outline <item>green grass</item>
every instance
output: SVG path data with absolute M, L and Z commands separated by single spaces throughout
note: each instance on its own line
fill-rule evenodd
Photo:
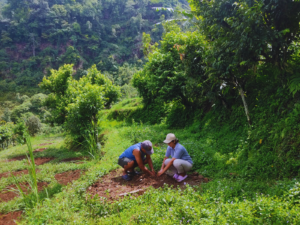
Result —
M 37 137 L 32 139 L 33 149 L 40 148 L 47 148 L 47 149 L 34 155 L 35 158 L 44 157 L 55 157 L 54 160 L 49 162 L 42 165 L 36 166 L 38 172 L 36 176 L 38 182 L 45 182 L 49 183 L 47 190 L 50 194 L 53 194 L 61 189 L 61 185 L 55 180 L 54 175 L 57 173 L 61 173 L 70 170 L 74 170 L 79 169 L 86 170 L 91 162 L 87 162 L 84 164 L 77 164 L 65 162 L 59 162 L 62 160 L 67 158 L 78 157 L 83 156 L 89 153 L 84 153 L 68 151 L 64 146 L 62 137 L 55 135 L 54 136 L 42 137 Z M 28 169 L 27 159 L 19 161 L 14 161 L 8 162 L 7 159 L 12 158 L 18 156 L 25 155 L 27 151 L 27 145 L 20 145 L 12 148 L 7 149 L 0 152 L 0 158 L 1 162 L 0 173 L 8 172 Z M 6 212 L 21 209 L 25 207 L 22 202 L 20 197 L 16 199 L 8 202 L 0 203 L 0 212 Z M 14 184 L 15 182 L 13 177 L 8 177 L 6 178 L 2 178 L 0 184 L 0 192 L 4 190 L 8 186 Z M 16 176 L 17 182 L 21 183 L 30 181 L 30 176 L 27 174 L 20 176 Z M 43 143 L 53 143 L 52 145 L 38 146 Z M 46 197 L 46 192 L 40 194 L 42 199 Z
M 43 192 L 39 194 L 41 201 L 33 208 L 25 208 L 20 198 L 0 205 L 0 212 L 7 212 L 20 209 L 26 210 L 20 224 L 140 224 L 299 224 L 300 220 L 299 195 L 300 191 L 299 178 L 295 177 L 282 179 L 266 178 L 263 170 L 255 176 L 247 174 L 244 164 L 239 157 L 239 152 L 244 150 L 247 143 L 247 127 L 241 127 L 235 131 L 231 126 L 216 127 L 208 117 L 204 125 L 195 124 L 187 129 L 176 129 L 168 128 L 165 124 L 155 125 L 140 124 L 135 122 L 129 125 L 124 122 L 104 120 L 100 122 L 103 134 L 105 134 L 106 140 L 103 150 L 105 154 L 100 161 L 91 160 L 83 164 L 61 163 L 62 159 L 87 155 L 88 152 L 71 151 L 65 146 L 63 136 L 36 137 L 32 141 L 34 149 L 47 147 L 48 149 L 35 155 L 35 157 L 56 157 L 53 161 L 37 167 L 40 171 L 36 174 L 38 181 L 49 182 L 48 193 Z M 194 187 L 189 187 L 184 191 L 168 187 L 156 190 L 153 189 L 138 197 L 129 196 L 119 201 L 113 203 L 97 198 L 92 198 L 86 193 L 86 189 L 104 175 L 117 168 L 117 158 L 127 147 L 135 143 L 148 139 L 152 141 L 155 153 L 153 157 L 155 170 L 159 169 L 167 146 L 162 143 L 169 131 L 175 133 L 181 144 L 185 146 L 192 157 L 194 162 L 194 170 L 211 179 L 209 183 Z M 61 186 L 54 178 L 55 174 L 76 169 L 81 169 L 87 171 L 80 179 L 65 187 Z M 23 145 L 14 147 L 0 152 L 0 161 L 25 154 L 27 148 Z M 1 162 L 0 172 L 19 170 L 26 168 L 25 161 Z M 15 181 L 11 178 L 1 178 L 0 191 Z M 25 175 L 17 178 L 19 182 L 25 182 L 29 177 Z M 38 146 L 46 142 L 55 144 L 47 146 Z

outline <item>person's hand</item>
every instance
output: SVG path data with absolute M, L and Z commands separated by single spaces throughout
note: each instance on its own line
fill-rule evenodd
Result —
M 163 170 L 160 170 L 157 174 L 158 177 L 162 175 L 163 174 Z
M 155 171 L 150 171 L 150 176 L 156 176 L 156 175 Z

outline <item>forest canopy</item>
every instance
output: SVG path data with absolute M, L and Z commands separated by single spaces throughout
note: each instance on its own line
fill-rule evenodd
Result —
M 1 6 L 0 27 L 1 32 L 0 43 L 0 82 L 1 90 L 14 91 L 20 86 L 35 87 L 41 80 L 44 75 L 50 75 L 50 69 L 57 69 L 66 63 L 73 64 L 79 78 L 83 73 L 95 63 L 100 71 L 107 71 L 112 74 L 116 74 L 118 70 L 125 62 L 131 65 L 139 66 L 143 65 L 143 54 L 141 49 L 143 32 L 151 33 L 152 38 L 156 41 L 160 40 L 162 33 L 162 29 L 154 29 L 156 24 L 163 20 L 172 18 L 174 11 L 164 10 L 156 10 L 155 7 L 188 8 L 187 2 L 174 0 L 163 1 L 157 0 L 138 0 L 107 0 L 101 1 L 93 0 L 69 1 L 51 0 L 32 1 L 26 0 L 7 0 L 5 5 Z

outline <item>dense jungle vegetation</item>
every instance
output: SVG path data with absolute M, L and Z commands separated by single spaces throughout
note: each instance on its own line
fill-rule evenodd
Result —
M 56 157 L 52 164 L 40 166 L 41 173 L 36 175 L 36 180 L 48 183 L 48 192 L 34 193 L 0 205 L 0 212 L 5 213 L 17 210 L 24 210 L 22 223 L 42 224 L 46 223 L 59 224 L 122 224 L 126 223 L 139 224 L 300 224 L 299 198 L 300 146 L 300 69 L 300 2 L 296 0 L 213 0 L 188 0 L 189 5 L 182 1 L 83 1 L 19 1 L 8 0 L 1 8 L 1 89 L 6 95 L 2 99 L 2 118 L 0 129 L 2 149 L 0 159 L 6 159 L 24 154 L 26 150 L 20 145 L 13 147 L 16 143 L 29 142 L 27 132 L 33 137 L 34 146 L 51 137 L 58 142 L 40 155 L 47 157 Z M 113 202 L 107 199 L 92 197 L 85 191 L 96 181 L 118 167 L 115 160 L 129 145 L 148 139 L 155 145 L 153 158 L 155 170 L 159 170 L 166 147 L 162 143 L 168 132 L 175 133 L 194 160 L 193 171 L 211 179 L 209 183 L 183 190 L 166 187 L 157 190 L 153 188 L 141 196 L 131 196 Z M 86 170 L 85 175 L 64 188 L 53 178 L 56 173 L 76 169 Z M 73 156 L 90 156 L 93 160 L 78 165 L 59 163 L 61 159 Z M 0 172 L 25 169 L 24 162 L 4 162 Z M 1 178 L 1 190 L 17 181 L 24 182 L 32 176 L 26 175 L 17 179 Z M 30 90 L 38 83 L 40 89 Z
M 82 76 L 87 68 L 96 63 L 98 70 L 109 72 L 117 80 L 120 66 L 126 65 L 132 67 L 140 67 L 143 63 L 143 54 L 141 50 L 143 32 L 150 33 L 156 41 L 160 40 L 162 32 L 161 26 L 153 26 L 164 19 L 170 19 L 173 15 L 173 9 L 188 8 L 186 1 L 170 0 L 166 1 L 148 0 L 137 1 L 131 0 L 122 1 L 118 0 L 106 0 L 102 1 L 92 0 L 73 1 L 39 0 L 24 0 L 20 1 L 8 0 L 5 5 L 1 3 L 0 27 L 1 31 L 0 58 L 0 68 L 1 90 L 8 91 L 24 90 L 28 91 L 28 87 L 35 88 L 41 81 L 44 75 L 50 74 L 50 69 L 56 69 L 65 64 L 74 64 L 78 77 Z M 164 6 L 169 10 L 156 10 Z M 23 85 L 27 89 L 20 89 Z

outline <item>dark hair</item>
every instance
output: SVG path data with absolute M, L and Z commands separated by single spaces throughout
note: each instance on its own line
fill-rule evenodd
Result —
M 171 142 L 174 142 L 176 145 L 179 141 L 179 139 L 176 138 L 176 139 Z

